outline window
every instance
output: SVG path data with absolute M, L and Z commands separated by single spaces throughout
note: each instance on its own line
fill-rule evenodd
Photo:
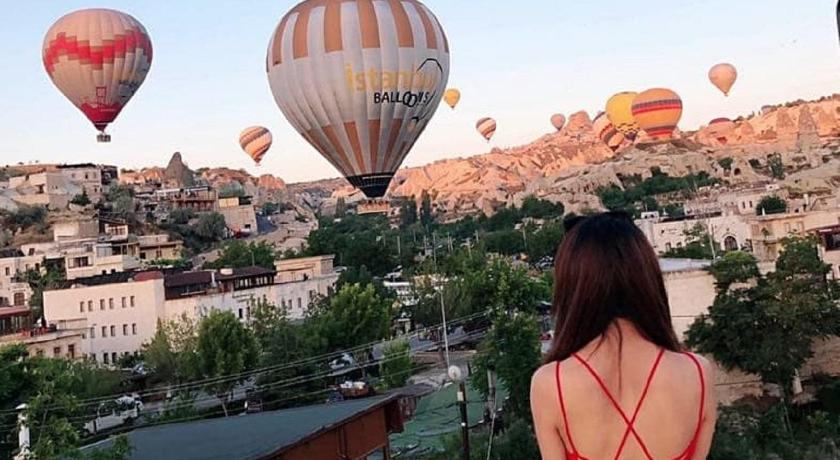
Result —
M 89 312 L 92 311 L 93 307 L 93 303 L 92 300 L 89 300 L 87 303 L 87 308 Z
M 41 349 L 40 349 L 36 351 L 36 355 L 40 357 L 44 356 L 44 351 Z
M 672 248 L 672 247 L 671 243 L 666 243 L 665 246 L 666 251 L 670 251 Z
M 95 327 L 91 327 L 90 330 L 90 335 L 91 339 L 94 339 L 95 337 Z
M 106 326 L 102 326 L 101 329 L 101 335 L 103 338 L 107 337 L 107 328 Z
M 67 354 L 68 358 L 73 359 L 75 359 L 75 346 L 74 344 L 70 344 L 68 345 Z
M 113 364 L 117 364 L 118 360 L 118 356 L 117 352 L 112 352 L 112 360 Z
M 84 301 L 80 301 L 80 313 L 84 313 L 85 309 L 85 303 Z
M 126 297 L 122 297 L 121 300 L 121 307 L 126 309 L 127 305 Z
M 128 334 L 128 326 L 127 324 L 123 324 L 123 328 L 122 326 L 123 332 L 123 336 L 127 336 Z
M 135 306 L 135 298 L 134 296 L 130 296 L 130 306 L 133 307 Z
M 302 309 L 302 298 L 298 297 L 297 300 L 297 305 L 298 309 Z
M 53 357 L 58 358 L 61 356 L 61 348 L 60 346 L 58 347 L 54 347 L 53 350 Z
M 110 328 L 110 333 L 111 337 L 114 337 L 116 333 L 116 330 L 115 325 L 111 325 Z
M 238 318 L 241 319 L 243 318 L 243 310 L 244 309 L 240 308 L 238 310 Z
M 132 335 L 136 335 L 137 333 L 137 327 L 136 323 L 132 323 Z
M 105 310 L 105 299 L 101 299 L 99 300 L 100 306 L 100 310 Z
M 109 309 L 114 309 L 114 300 L 113 298 L 109 298 Z
M 105 364 L 109 364 L 109 354 L 106 352 L 104 352 L 103 355 L 103 363 Z
M 10 267 L 5 267 L 5 276 L 10 276 Z

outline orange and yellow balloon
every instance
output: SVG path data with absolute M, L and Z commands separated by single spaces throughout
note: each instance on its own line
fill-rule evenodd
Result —
M 713 85 L 715 86 L 727 96 L 737 79 L 738 74 L 736 69 L 732 64 L 726 63 L 721 63 L 712 67 L 709 72 L 709 78 Z
M 44 67 L 50 78 L 58 88 L 92 123 L 100 133 L 96 138 L 101 142 L 107 142 L 111 139 L 105 132 L 106 127 L 114 121 L 145 80 L 151 66 L 153 53 L 151 40 L 145 28 L 137 19 L 123 12 L 107 9 L 84 9 L 67 14 L 56 21 L 47 32 L 43 41 L 42 56 Z
M 565 125 L 566 121 L 566 117 L 564 115 L 560 114 L 554 114 L 551 118 L 551 123 L 558 132 L 562 130 Z
M 266 59 L 266 69 L 271 89 L 278 106 L 293 127 L 328 161 L 369 198 L 378 198 L 385 194 L 394 175 L 434 115 L 444 95 L 450 71 L 450 49 L 444 30 L 433 13 L 419 1 L 321 0 L 305 0 L 294 7 L 281 19 L 269 43 Z
M 492 138 L 497 128 L 497 124 L 494 119 L 489 117 L 485 117 L 480 119 L 476 124 L 476 128 L 480 135 L 485 138 L 489 142 Z
M 461 97 L 461 94 L 459 90 L 454 88 L 450 88 L 445 91 L 443 100 L 453 109 L 455 109 L 459 102 Z
M 616 129 L 604 112 L 600 112 L 593 121 L 593 129 L 597 137 L 602 141 L 614 152 L 619 148 L 625 139 L 623 135 L 619 132 Z
M 239 137 L 239 142 L 241 147 L 250 158 L 259 166 L 263 158 L 272 145 L 273 139 L 271 132 L 267 128 L 260 126 L 251 126 L 242 131 Z
M 632 105 L 632 113 L 637 124 L 649 137 L 655 140 L 662 140 L 670 138 L 675 130 L 682 115 L 683 106 L 681 98 L 672 90 L 661 88 L 654 88 L 645 91 L 636 96 Z
M 619 132 L 630 141 L 634 140 L 640 128 L 636 122 L 632 112 L 632 105 L 635 98 L 638 94 L 635 92 L 621 92 L 612 96 L 608 101 L 606 105 L 606 114 L 610 121 Z

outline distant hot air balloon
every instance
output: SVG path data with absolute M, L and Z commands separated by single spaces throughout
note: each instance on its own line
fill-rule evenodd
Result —
M 727 144 L 729 136 L 734 133 L 735 123 L 728 118 L 717 118 L 710 121 L 707 131 L 709 134 L 719 141 L 722 144 Z
M 448 82 L 450 53 L 446 35 L 434 14 L 419 1 L 323 0 L 306 0 L 291 9 L 280 21 L 269 43 L 266 64 L 269 83 L 278 106 L 294 128 L 355 186 L 371 199 L 384 195 L 395 173 L 437 110 Z
M 461 94 L 459 90 L 454 88 L 450 88 L 445 91 L 444 96 L 444 101 L 454 110 L 461 98 Z
M 44 38 L 42 56 L 45 68 L 52 81 L 67 98 L 82 111 L 100 132 L 97 138 L 100 142 L 109 142 L 111 137 L 104 132 L 109 123 L 113 122 L 144 81 L 152 63 L 152 44 L 144 26 L 132 16 L 118 11 L 106 9 L 86 9 L 73 12 L 62 17 L 51 26 Z
M 555 127 L 557 131 L 561 131 L 565 125 L 566 121 L 566 119 L 564 115 L 560 114 L 554 114 L 551 118 L 551 122 L 554 127 Z
M 640 93 L 634 100 L 632 107 L 632 112 L 637 124 L 651 139 L 666 139 L 670 138 L 677 126 L 682 114 L 682 101 L 676 93 L 668 89 L 654 88 Z
M 239 142 L 242 148 L 253 160 L 259 166 L 263 158 L 272 145 L 273 140 L 271 132 L 267 128 L 260 126 L 251 126 L 242 131 L 239 138 Z
M 632 104 L 637 94 L 636 92 L 621 92 L 612 96 L 608 101 L 606 105 L 606 114 L 610 121 L 621 134 L 630 141 L 634 140 L 640 128 L 636 122 L 632 112 Z
M 621 133 L 617 131 L 604 112 L 600 112 L 593 121 L 593 129 L 597 137 L 607 145 L 614 152 L 620 147 L 625 138 Z
M 476 124 L 476 128 L 479 133 L 489 142 L 493 136 L 496 130 L 497 126 L 496 121 L 492 118 L 487 117 L 479 119 Z
M 726 63 L 721 63 L 712 67 L 709 72 L 709 78 L 713 85 L 715 86 L 727 96 L 729 93 L 737 78 L 737 70 L 733 65 Z

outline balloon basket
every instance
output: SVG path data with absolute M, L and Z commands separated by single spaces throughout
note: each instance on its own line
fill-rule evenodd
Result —
M 390 207 L 390 201 L 383 199 L 369 199 L 359 202 L 357 209 L 357 215 L 365 215 L 388 214 Z
M 111 137 L 109 134 L 101 133 L 97 135 L 97 142 L 102 143 L 110 143 L 111 141 Z

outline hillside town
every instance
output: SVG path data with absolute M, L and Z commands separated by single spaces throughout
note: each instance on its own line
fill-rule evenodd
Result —
M 389 343 L 404 339 L 415 367 L 397 381 L 415 389 L 400 405 L 445 387 L 450 346 L 456 348 L 458 365 L 471 367 L 488 326 L 468 326 L 487 306 L 465 311 L 443 302 L 459 303 L 459 293 L 449 291 L 454 280 L 474 275 L 440 266 L 480 251 L 535 279 L 550 271 L 559 239 L 558 218 L 607 210 L 628 212 L 659 255 L 675 329 L 682 340 L 717 300 L 719 283 L 710 267 L 729 253 L 749 253 L 763 274 L 772 273 L 790 238 L 812 238 L 831 280 L 840 280 L 840 96 L 770 108 L 740 121 L 737 134 L 725 144 L 701 130 L 657 146 L 642 143 L 615 155 L 596 141 L 587 114 L 575 114 L 564 130 L 521 147 L 402 171 L 392 187 L 390 204 L 372 206 L 339 180 L 289 185 L 274 176 L 253 177 L 244 172 L 221 168 L 192 171 L 177 152 L 166 167 L 119 171 L 116 166 L 88 164 L 8 165 L 0 171 L 0 344 L 22 344 L 28 355 L 86 362 L 100 368 L 126 372 L 144 381 L 157 372 L 148 357 L 161 334 L 179 322 L 199 323 L 216 313 L 228 313 L 246 328 L 260 329 L 267 305 L 282 312 L 284 321 L 305 324 L 347 291 L 348 282 L 374 283 L 389 306 L 384 333 L 356 353 L 328 348 L 334 384 L 320 381 L 324 388 L 342 388 L 340 383 L 369 385 L 366 360 L 381 364 Z M 811 358 L 798 371 L 794 394 L 813 399 L 806 383 L 817 376 L 840 376 L 840 339 L 816 340 Z M 767 394 L 767 383 L 740 369 L 719 373 L 715 392 L 723 405 Z M 230 395 L 207 403 L 207 408 L 243 400 L 248 411 L 269 397 L 258 380 L 234 379 Z M 543 352 L 552 340 L 547 310 L 540 308 Z M 398 439 L 390 443 L 409 452 L 418 446 Z M 94 414 L 88 422 L 101 427 L 105 420 Z M 153 386 L 138 391 L 142 394 L 156 391 Z

